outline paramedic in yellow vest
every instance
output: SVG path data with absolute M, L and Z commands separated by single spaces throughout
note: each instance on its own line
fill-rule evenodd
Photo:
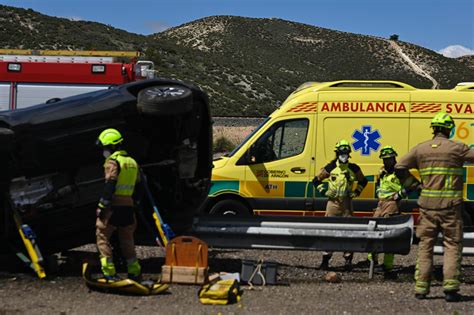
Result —
M 420 209 L 420 221 L 416 231 L 418 237 L 420 238 L 415 276 L 415 297 L 419 299 L 425 299 L 430 290 L 430 283 L 433 266 L 433 248 L 439 233 L 443 233 L 444 256 L 443 277 L 443 287 L 446 301 L 451 302 L 459 301 L 462 297 L 459 293 L 462 252 L 463 223 L 462 218 L 463 206 L 463 166 L 465 162 L 474 162 L 474 150 L 469 148 L 466 144 L 449 140 L 451 132 L 455 125 L 451 116 L 445 113 L 438 113 L 431 121 L 434 137 L 430 140 L 419 144 L 413 148 L 404 156 L 400 160 L 395 167 L 398 177 L 402 179 L 404 186 L 412 180 L 407 170 L 412 169 L 418 169 L 422 183 L 422 189 L 418 202 Z
M 379 158 L 383 160 L 383 166 L 380 170 L 379 174 L 377 194 L 378 198 L 378 204 L 375 210 L 373 217 L 388 217 L 395 216 L 400 214 L 400 203 L 402 199 L 406 197 L 406 190 L 402 186 L 399 179 L 395 174 L 395 169 L 397 153 L 391 146 L 386 146 L 381 149 Z M 386 274 L 393 271 L 394 255 L 387 252 L 384 256 L 383 264 L 379 266 Z M 377 257 L 375 254 L 369 253 L 368 257 L 369 261 L 374 259 L 377 264 Z
M 349 163 L 351 148 L 349 142 L 345 140 L 340 140 L 335 147 L 336 158 L 319 171 L 321 172 L 313 179 L 313 184 L 320 193 L 324 193 L 325 187 L 322 181 L 328 179 L 328 188 L 325 194 L 328 198 L 325 216 L 341 216 L 345 217 L 352 216 L 353 209 L 352 206 L 352 199 L 360 195 L 362 191 L 367 184 L 367 180 L 358 165 L 353 163 Z M 328 269 L 330 259 L 332 256 L 332 252 L 324 252 L 323 259 L 320 268 L 324 270 Z M 344 253 L 346 271 L 352 269 L 352 263 L 353 253 Z M 357 186 L 353 191 L 353 185 L 357 180 Z
M 105 159 L 104 167 L 105 181 L 104 191 L 98 205 L 97 213 L 96 228 L 97 245 L 100 253 L 101 268 L 105 277 L 113 280 L 116 276 L 116 270 L 113 261 L 110 239 L 115 230 L 118 232 L 118 236 L 122 253 L 127 262 L 128 277 L 135 280 L 139 280 L 141 273 L 141 267 L 136 256 L 134 241 L 134 234 L 136 227 L 136 220 L 134 212 L 134 202 L 132 198 L 138 178 L 138 166 L 135 160 L 131 157 L 122 148 L 123 139 L 119 131 L 115 129 L 106 129 L 98 137 L 97 144 L 102 148 Z

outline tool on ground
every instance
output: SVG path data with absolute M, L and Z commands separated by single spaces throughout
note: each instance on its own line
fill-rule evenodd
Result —
M 31 227 L 23 222 L 19 213 L 16 207 L 8 196 L 9 202 L 9 208 L 10 210 L 20 236 L 24 245 L 29 258 L 25 255 L 19 251 L 15 250 L 17 257 L 18 257 L 31 268 L 35 271 L 39 278 L 42 279 L 46 277 L 46 273 L 42 265 L 43 263 L 43 258 L 40 251 L 39 247 L 36 241 L 36 235 Z
M 140 177 L 150 203 L 152 206 L 154 211 L 153 216 L 163 244 L 167 246 L 168 243 L 175 235 L 170 226 L 163 221 L 149 187 L 147 178 L 144 172 L 140 168 Z
M 91 289 L 113 293 L 118 293 L 134 295 L 154 295 L 162 293 L 168 289 L 169 285 L 160 283 L 153 281 L 147 281 L 137 282 L 131 279 L 125 278 L 127 279 L 117 278 L 112 280 L 104 278 L 102 274 L 93 275 L 91 272 L 90 267 L 88 263 L 83 263 L 82 274 L 87 286 Z
M 140 218 L 146 229 L 152 234 L 154 239 L 158 246 L 164 250 L 165 250 L 165 247 L 162 242 L 159 235 L 156 232 L 149 223 L 148 221 L 141 210 L 139 210 L 137 211 Z
M 208 245 L 198 238 L 187 236 L 181 236 L 175 238 L 168 243 L 166 250 L 166 254 L 165 263 L 162 267 L 162 283 L 177 283 L 200 284 L 208 283 Z
M 260 286 L 271 285 L 276 284 L 277 280 L 276 279 L 278 264 L 272 261 L 264 261 L 262 258 L 257 261 L 253 260 L 242 260 L 241 278 L 241 282 L 248 284 L 252 288 L 255 286 Z

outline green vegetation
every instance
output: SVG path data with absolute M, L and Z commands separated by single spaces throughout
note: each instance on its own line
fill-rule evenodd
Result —
M 431 81 L 416 74 L 397 54 L 386 39 L 336 31 L 278 19 L 260 19 L 225 16 L 210 17 L 188 23 L 161 33 L 148 36 L 134 34 L 95 22 L 78 21 L 46 16 L 30 10 L 0 6 L 0 38 L 3 48 L 125 50 L 143 50 L 146 58 L 154 61 L 160 76 L 171 77 L 195 83 L 210 94 L 212 116 L 266 116 L 279 106 L 296 87 L 307 81 L 327 81 L 347 79 L 370 80 L 395 80 L 405 82 L 419 88 L 431 88 Z M 440 83 L 441 88 L 451 88 L 461 81 L 474 81 L 474 69 L 469 67 L 472 63 L 472 59 L 460 60 L 446 58 L 430 50 L 397 40 L 405 53 L 415 60 Z
M 213 147 L 213 152 L 216 153 L 228 152 L 232 151 L 235 147 L 235 143 L 234 145 L 229 139 L 224 136 L 221 136 L 214 140 Z

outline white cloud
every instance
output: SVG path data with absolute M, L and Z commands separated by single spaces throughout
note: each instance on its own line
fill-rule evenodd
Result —
M 162 32 L 170 28 L 171 26 L 163 22 L 157 21 L 147 21 L 145 24 L 148 29 L 150 29 L 152 33 L 157 33 Z
M 467 55 L 474 55 L 474 50 L 465 47 L 460 45 L 451 45 L 441 50 L 438 52 L 446 57 L 455 58 Z

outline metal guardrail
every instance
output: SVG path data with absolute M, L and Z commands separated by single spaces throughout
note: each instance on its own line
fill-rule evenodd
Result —
M 462 252 L 463 256 L 474 256 L 474 227 L 469 227 L 464 229 L 463 236 L 463 250 Z M 434 247 L 434 254 L 439 255 L 444 255 L 443 236 L 440 232 L 437 241 Z
M 260 216 L 252 217 L 206 216 L 194 218 L 193 231 L 196 236 L 207 242 L 209 246 L 221 248 L 306 250 L 392 253 L 405 255 L 409 253 L 413 237 L 413 218 L 410 214 L 389 218 L 298 217 L 288 216 Z

